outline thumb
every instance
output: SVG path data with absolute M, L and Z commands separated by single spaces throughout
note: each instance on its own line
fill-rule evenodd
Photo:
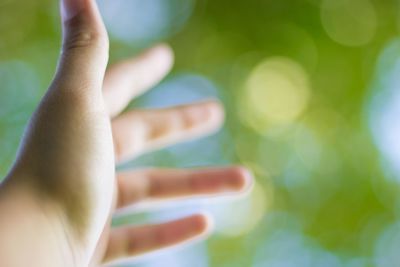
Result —
M 62 51 L 56 76 L 54 83 L 55 83 L 57 88 L 63 88 L 67 90 L 77 90 L 85 92 L 93 90 L 101 91 L 103 81 L 108 60 L 108 56 L 109 42 L 107 33 L 95 0 L 61 0 L 61 13 L 63 25 L 63 40 Z

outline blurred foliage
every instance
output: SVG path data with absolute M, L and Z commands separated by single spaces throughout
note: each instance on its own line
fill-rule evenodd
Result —
M 207 249 L 194 247 L 199 253 L 180 254 L 175 257 L 189 257 L 198 263 L 172 263 L 167 266 L 352 266 L 400 266 L 395 245 L 400 244 L 397 221 L 399 216 L 399 183 L 388 173 L 384 149 L 379 144 L 379 132 L 373 137 L 370 132 L 377 126 L 368 116 L 384 105 L 372 106 L 367 103 L 392 82 L 385 74 L 390 73 L 396 78 L 396 63 L 400 55 L 398 48 L 381 58 L 385 49 L 397 36 L 400 26 L 399 3 L 393 0 L 357 1 L 314 0 L 180 1 L 101 0 L 101 4 L 111 36 L 111 61 L 135 54 L 161 40 L 170 43 L 176 52 L 176 66 L 171 76 L 151 93 L 134 102 L 132 106 L 149 106 L 168 105 L 217 96 L 226 104 L 227 125 L 219 135 L 200 141 L 182 145 L 143 157 L 125 167 L 148 165 L 189 167 L 215 164 L 240 163 L 252 169 L 257 179 L 256 192 L 235 212 L 235 204 L 201 204 L 202 209 L 211 209 L 213 213 L 225 212 L 217 222 L 217 235 L 208 242 Z M 60 36 L 56 1 L 44 0 L 30 1 L 0 0 L 0 173 L 4 176 L 13 159 L 23 128 L 52 77 L 59 52 Z M 126 34 L 113 23 L 131 21 L 133 25 L 143 25 L 143 29 L 127 29 Z M 142 16 L 135 17 L 129 8 L 117 20 L 115 15 L 124 11 L 124 5 L 141 10 Z M 400 134 L 398 129 L 393 140 L 393 147 L 399 146 Z M 393 117 L 389 124 L 395 126 L 399 122 Z M 199 208 L 197 203 L 184 209 Z

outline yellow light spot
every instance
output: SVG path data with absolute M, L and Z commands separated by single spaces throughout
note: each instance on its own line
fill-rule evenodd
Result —
M 291 123 L 297 119 L 304 111 L 307 108 L 310 96 L 310 88 L 307 74 L 301 65 L 291 59 L 282 57 L 275 57 L 264 61 L 254 68 L 245 84 L 244 97 L 245 102 L 243 106 L 245 110 L 241 117 L 252 127 L 262 132 L 271 125 L 279 125 Z
M 268 210 L 272 206 L 273 198 L 273 189 L 272 185 L 264 188 L 260 185 L 256 183 L 251 194 L 244 199 L 239 200 L 232 203 L 231 211 L 225 222 L 221 224 L 223 226 L 216 230 L 221 234 L 228 236 L 239 236 L 247 234 L 257 226 L 263 218 Z

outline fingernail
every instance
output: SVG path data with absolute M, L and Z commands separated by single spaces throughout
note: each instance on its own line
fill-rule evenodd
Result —
M 74 17 L 84 9 L 84 0 L 61 0 L 61 10 L 63 21 L 66 21 Z

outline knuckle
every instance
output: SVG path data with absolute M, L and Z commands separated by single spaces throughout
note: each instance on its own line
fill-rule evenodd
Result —
M 105 49 L 108 49 L 109 43 L 108 36 L 105 30 L 97 27 L 88 22 L 85 18 L 81 16 L 76 17 L 71 19 L 64 22 L 65 36 L 63 46 L 63 50 L 68 50 L 80 48 L 93 47 L 97 47 Z
M 183 129 L 191 129 L 196 127 L 198 123 L 198 122 L 190 110 L 183 109 L 178 112 L 177 116 L 179 116 L 181 120 L 181 124 Z
M 69 51 L 84 48 L 97 48 L 105 50 L 108 49 L 108 39 L 105 34 L 100 33 L 100 32 L 88 29 L 79 29 L 71 32 L 67 34 L 65 41 L 63 45 L 63 51 Z

